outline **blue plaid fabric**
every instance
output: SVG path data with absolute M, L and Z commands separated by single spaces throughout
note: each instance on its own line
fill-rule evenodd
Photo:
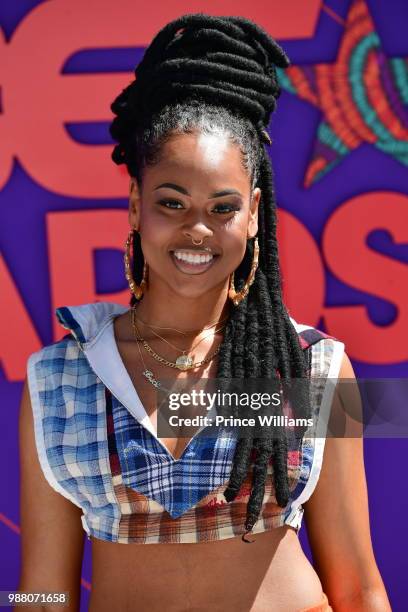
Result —
M 103 386 L 91 369 L 87 360 L 72 337 L 65 337 L 61 341 L 45 347 L 31 356 L 28 361 L 28 379 L 34 416 L 35 434 L 40 463 L 47 479 L 53 488 L 83 509 L 82 523 L 88 534 L 85 516 L 91 517 L 96 538 L 109 539 L 117 527 L 119 511 L 112 483 L 106 435 L 106 418 Z
M 195 505 L 206 495 L 227 481 L 230 472 L 237 439 L 233 432 L 220 428 L 218 435 L 208 436 L 200 432 L 193 437 L 179 459 L 175 460 L 163 446 L 131 416 L 127 410 L 113 397 L 113 410 L 118 454 L 124 483 L 147 497 L 156 501 L 165 508 L 172 518 L 176 518 Z
M 251 477 L 250 473 L 241 493 L 233 502 L 227 503 L 221 494 L 229 479 L 237 438 L 231 429 L 221 429 L 212 437 L 198 433 L 189 443 L 180 459 L 176 460 L 146 425 L 144 408 L 129 403 L 130 382 L 121 377 L 124 371 L 115 350 L 111 333 L 112 318 L 126 311 L 126 307 L 106 302 L 57 309 L 57 318 L 71 332 L 61 340 L 31 355 L 28 361 L 28 378 L 33 410 L 37 450 L 44 474 L 51 486 L 83 510 L 82 523 L 88 534 L 103 540 L 122 542 L 190 542 L 216 540 L 242 533 Z M 299 527 L 302 515 L 302 503 L 309 498 L 316 484 L 322 461 L 324 438 L 316 438 L 312 432 L 303 439 L 301 447 L 290 451 L 288 462 L 291 498 L 287 508 L 277 507 L 272 484 L 268 484 L 261 516 L 254 528 L 254 533 L 285 524 Z M 329 412 L 330 404 L 329 390 L 324 383 L 328 376 L 337 376 L 344 344 L 314 328 L 297 324 L 293 319 L 303 347 L 312 346 L 312 374 L 320 379 L 314 390 L 314 409 L 316 415 Z

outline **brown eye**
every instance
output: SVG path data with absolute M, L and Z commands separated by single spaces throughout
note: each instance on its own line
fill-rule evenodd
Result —
M 226 214 L 232 212 L 238 211 L 240 209 L 239 206 L 238 206 L 234 204 L 225 203 L 221 204 L 218 204 L 214 209 L 214 211 L 222 214 Z
M 160 199 L 158 203 L 166 208 L 168 208 L 173 209 L 178 208 L 178 205 L 182 206 L 181 202 L 171 199 Z M 167 205 L 170 204 L 169 206 Z

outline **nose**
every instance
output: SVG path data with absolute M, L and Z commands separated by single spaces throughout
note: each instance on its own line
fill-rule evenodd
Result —
M 198 245 L 203 244 L 205 239 L 210 237 L 213 233 L 205 224 L 201 223 L 197 223 L 192 226 L 182 230 L 183 235 L 190 239 L 192 243 Z

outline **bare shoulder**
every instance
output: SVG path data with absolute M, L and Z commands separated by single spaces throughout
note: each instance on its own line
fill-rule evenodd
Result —
M 27 380 L 25 380 L 20 406 L 19 419 L 20 496 L 21 550 L 21 570 L 19 590 L 48 590 L 69 591 L 71 603 L 68 610 L 77 610 L 79 605 L 80 583 L 84 538 L 84 534 L 80 518 L 82 513 L 81 509 L 53 489 L 45 477 L 38 456 L 35 438 L 33 414 Z

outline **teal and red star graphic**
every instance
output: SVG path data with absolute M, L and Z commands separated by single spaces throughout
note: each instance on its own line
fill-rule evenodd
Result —
M 407 58 L 388 58 L 382 49 L 380 40 L 364 0 L 356 0 L 351 7 L 344 25 L 345 29 L 339 48 L 336 61 L 330 64 L 290 66 L 285 70 L 278 68 L 278 77 L 282 88 L 319 108 L 323 115 L 317 130 L 312 156 L 304 176 L 304 186 L 308 187 L 320 180 L 349 153 L 363 143 L 370 143 L 403 164 L 408 166 L 408 67 Z

